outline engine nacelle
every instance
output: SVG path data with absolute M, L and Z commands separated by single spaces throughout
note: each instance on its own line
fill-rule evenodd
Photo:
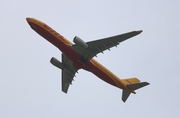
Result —
M 88 48 L 88 46 L 83 40 L 76 36 L 75 36 L 73 40 L 74 43 L 84 48 Z
M 64 69 L 64 65 L 58 60 L 56 58 L 52 57 L 50 61 L 52 65 L 53 65 L 60 69 Z

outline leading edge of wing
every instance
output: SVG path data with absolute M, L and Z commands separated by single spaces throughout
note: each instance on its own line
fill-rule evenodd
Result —
M 105 38 L 92 41 L 86 43 L 89 45 L 92 45 L 92 43 L 99 42 L 103 42 L 109 40 L 110 40 L 109 43 L 111 42 L 114 43 L 118 42 L 119 43 L 126 40 L 139 34 L 143 32 L 143 30 L 139 30 L 137 31 L 133 31 L 126 33 L 122 34 L 109 37 Z
M 82 55 L 85 60 L 89 60 L 91 59 L 99 53 L 104 53 L 102 52 L 108 49 L 109 51 L 110 49 L 111 48 L 118 45 L 120 43 L 124 41 L 141 33 L 143 31 L 141 30 L 137 31 L 134 31 L 118 35 L 110 37 L 105 38 L 92 41 L 88 42 L 85 43 L 88 45 L 88 48 L 84 49 L 83 47 L 76 45 L 76 44 L 72 46 L 73 49 L 81 55 Z

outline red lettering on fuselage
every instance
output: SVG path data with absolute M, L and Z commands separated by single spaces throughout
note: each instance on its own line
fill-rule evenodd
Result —
M 60 38 L 65 41 L 65 38 L 57 32 L 47 25 L 45 24 L 43 24 L 43 28 L 44 27 L 47 29 L 56 36 Z

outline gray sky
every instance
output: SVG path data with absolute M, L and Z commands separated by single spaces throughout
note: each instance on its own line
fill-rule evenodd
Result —
M 41 0 L 32 0 L 28 2 L 23 0 L 9 0 L 1 1 L 0 8 L 0 41 L 0 52 L 1 56 L 0 67 L 1 72 L 0 77 L 0 117 L 3 118 L 37 118 L 41 117 L 46 118 L 90 118 L 95 117 L 102 118 L 120 118 L 118 117 L 135 118 L 179 118 L 180 100 L 179 88 L 180 78 L 180 58 L 179 54 L 180 46 L 180 22 L 180 0 L 153 0 L 149 1 L 139 0 L 128 0 L 124 1 L 116 0 L 76 0 L 72 1 L 62 0 L 47 1 Z M 67 95 L 61 92 L 61 70 L 54 67 L 48 62 L 53 56 L 61 60 L 61 53 L 58 49 L 41 37 L 30 28 L 26 21 L 25 17 L 34 17 L 46 23 L 58 32 L 71 41 L 76 35 L 80 37 L 85 41 L 89 41 L 119 34 L 135 30 L 143 30 L 143 33 L 122 43 L 116 48 L 112 48 L 111 51 L 105 51 L 105 54 L 99 54 L 97 60 L 114 73 L 121 78 L 137 77 L 142 81 L 146 81 L 151 83 L 151 85 L 138 90 L 136 95 L 131 95 L 125 104 L 121 100 L 122 90 L 114 87 L 104 82 L 92 74 L 83 70 L 80 70 L 73 83 L 70 87 Z

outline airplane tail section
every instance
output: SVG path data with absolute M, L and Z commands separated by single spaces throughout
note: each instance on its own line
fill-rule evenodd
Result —
M 145 86 L 149 85 L 149 83 L 147 82 L 141 82 L 136 78 L 128 78 L 130 79 L 126 79 L 122 80 L 126 85 L 128 89 L 132 90 L 136 90 Z M 123 90 L 122 95 L 122 101 L 125 102 L 131 93 L 131 92 L 127 90 Z
M 122 79 L 123 83 L 127 84 L 125 85 L 138 83 L 141 81 L 139 79 L 135 78 L 129 78 L 125 79 Z

